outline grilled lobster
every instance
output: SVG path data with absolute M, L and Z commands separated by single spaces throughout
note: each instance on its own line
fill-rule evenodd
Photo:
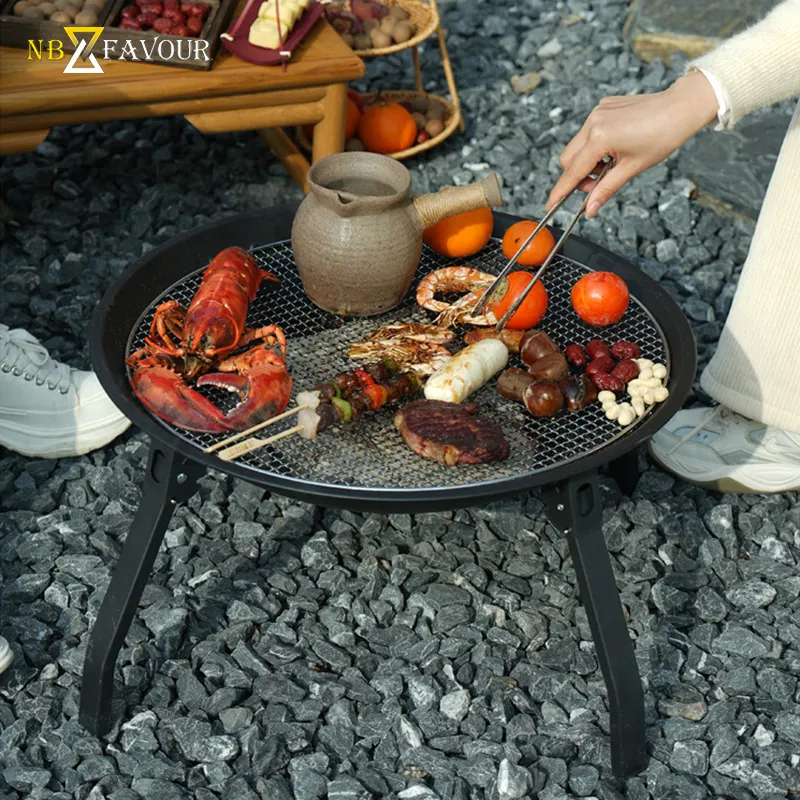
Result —
M 201 283 L 188 309 L 173 301 L 166 301 L 157 308 L 144 347 L 132 354 L 126 362 L 131 369 L 131 385 L 138 399 L 153 413 L 164 421 L 187 430 L 210 433 L 243 430 L 280 413 L 286 408 L 291 395 L 292 380 L 284 364 L 286 341 L 283 331 L 274 324 L 253 330 L 245 327 L 248 305 L 254 298 L 262 280 L 278 281 L 274 275 L 259 268 L 253 256 L 237 246 L 220 251 L 205 270 Z M 212 385 L 236 392 L 241 399 L 236 407 L 226 414 L 187 382 L 196 379 L 197 386 Z M 249 345 L 253 345 L 243 352 L 236 352 Z

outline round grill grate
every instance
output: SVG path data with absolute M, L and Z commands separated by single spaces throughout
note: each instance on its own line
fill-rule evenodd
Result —
M 398 489 L 458 486 L 525 476 L 577 459 L 611 443 L 635 427 L 638 422 L 626 429 L 606 419 L 598 403 L 575 414 L 562 413 L 551 419 L 535 419 L 522 406 L 498 396 L 492 380 L 469 398 L 479 407 L 477 413 L 501 425 L 512 452 L 505 461 L 481 465 L 446 467 L 412 453 L 392 424 L 393 407 L 369 414 L 353 424 L 327 429 L 313 442 L 293 435 L 236 460 L 255 471 L 322 485 Z M 402 306 L 377 318 L 343 319 L 315 307 L 304 293 L 294 262 L 289 240 L 251 249 L 258 262 L 280 279 L 280 284 L 264 282 L 248 311 L 248 326 L 278 325 L 287 333 L 287 365 L 294 379 L 293 395 L 361 364 L 347 357 L 349 344 L 366 338 L 381 325 L 397 321 L 431 322 L 436 315 L 415 305 L 416 282 L 430 271 L 460 263 L 440 257 L 425 245 L 415 281 Z M 638 342 L 643 356 L 671 366 L 666 340 L 654 318 L 634 297 L 620 324 L 599 331 L 582 323 L 570 305 L 570 288 L 589 268 L 558 255 L 548 268 L 544 281 L 549 297 L 549 310 L 540 325 L 562 349 L 569 343 L 601 338 L 610 344 L 621 339 Z M 142 315 L 130 334 L 127 355 L 143 345 L 158 303 L 172 299 L 188 307 L 200 283 L 205 265 L 167 290 Z M 480 254 L 467 260 L 470 266 L 496 275 L 507 263 L 498 240 L 492 240 Z M 158 421 L 172 433 L 202 449 L 226 436 L 191 433 Z M 227 411 L 237 399 L 222 389 L 202 389 L 203 394 Z M 255 435 L 274 434 L 296 423 L 291 416 Z M 460 349 L 462 329 L 449 349 Z M 508 366 L 523 366 L 515 355 Z

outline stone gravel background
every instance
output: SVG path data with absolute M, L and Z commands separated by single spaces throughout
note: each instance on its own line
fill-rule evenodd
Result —
M 89 631 L 140 497 L 148 442 L 131 430 L 103 451 L 68 461 L 29 460 L 0 449 L 0 569 L 3 577 L 0 631 L 16 652 L 15 666 L 0 680 L 0 796 L 6 798 L 301 800 L 511 800 L 524 797 L 653 800 L 775 800 L 800 797 L 800 622 L 800 506 L 797 495 L 724 497 L 676 482 L 640 456 L 644 473 L 634 498 L 623 497 L 612 481 L 603 481 L 606 534 L 647 692 L 649 769 L 624 785 L 610 775 L 606 697 L 564 539 L 546 524 L 539 494 L 470 510 L 420 515 L 361 515 L 289 501 L 217 474 L 206 475 L 197 494 L 176 513 L 118 663 L 125 701 L 112 734 L 98 741 L 79 726 L 77 715 L 81 668 Z M 4 218 L 0 260 L 0 320 L 39 336 L 57 358 L 87 368 L 86 322 L 111 279 L 149 248 L 213 218 L 302 198 L 255 133 L 204 138 L 179 118 L 59 128 L 32 154 L 6 157 L 0 165 L 3 196 L 16 218 Z M 557 175 L 557 156 L 602 95 L 659 90 L 680 74 L 684 62 L 642 64 L 620 37 L 627 4 L 613 0 L 504 4 L 440 0 L 469 131 L 409 163 L 418 192 L 471 182 L 492 168 L 502 174 L 509 211 L 537 216 Z M 579 233 L 630 257 L 677 297 L 694 325 L 702 364 L 714 349 L 751 238 L 753 225 L 703 209 L 673 158 L 634 181 Z M 371 62 L 361 89 L 411 87 L 410 56 Z M 422 65 L 431 90 L 444 91 L 436 49 L 428 45 Z M 511 78 L 541 72 L 539 87 L 517 95 Z

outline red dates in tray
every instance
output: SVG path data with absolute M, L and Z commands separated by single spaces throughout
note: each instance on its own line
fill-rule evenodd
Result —
M 118 28 L 134 30 L 152 30 L 160 34 L 168 34 L 176 36 L 196 37 L 200 35 L 211 8 L 209 4 L 204 2 L 179 2 L 179 0 L 135 0 L 121 9 Z

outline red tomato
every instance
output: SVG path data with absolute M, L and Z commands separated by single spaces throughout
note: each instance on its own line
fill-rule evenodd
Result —
M 544 316 L 548 306 L 548 295 L 540 279 L 533 287 L 523 302 L 505 326 L 509 329 L 518 330 L 528 329 L 537 325 Z M 492 300 L 488 305 L 488 310 L 492 312 L 498 321 L 527 287 L 533 278 L 533 274 L 523 271 L 511 272 L 498 288 Z
M 581 277 L 573 286 L 571 292 L 571 300 L 574 310 L 583 321 L 593 326 L 601 327 L 617 323 L 623 316 L 628 307 L 630 298 L 628 287 L 622 278 L 611 272 L 592 272 Z

